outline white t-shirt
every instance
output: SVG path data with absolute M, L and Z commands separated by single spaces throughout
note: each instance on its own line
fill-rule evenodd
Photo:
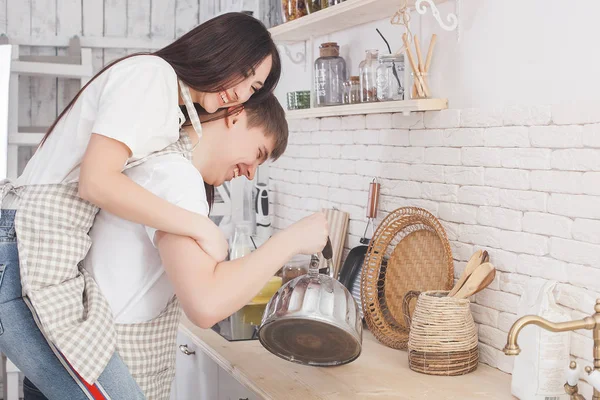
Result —
M 178 78 L 172 67 L 160 57 L 144 55 L 132 57 L 117 63 L 94 80 L 82 93 L 71 109 L 61 119 L 42 147 L 38 149 L 17 181 L 17 185 L 38 184 L 48 184 L 77 181 L 79 177 L 79 167 L 92 133 L 101 134 L 126 144 L 132 152 L 132 161 L 164 148 L 178 140 L 180 127 L 184 117 L 179 108 Z
M 84 262 L 84 268 L 92 274 L 111 307 L 116 323 L 134 323 L 147 321 L 158 316 L 175 293 L 173 288 L 165 273 L 158 250 L 154 245 L 155 229 L 121 219 L 101 209 L 97 216 L 90 234 L 92 241 L 91 249 Z M 168 154 L 152 158 L 138 166 L 125 171 L 130 178 L 148 190 L 172 203 L 197 213 L 207 215 L 209 211 L 203 179 L 199 172 L 190 161 L 177 154 Z

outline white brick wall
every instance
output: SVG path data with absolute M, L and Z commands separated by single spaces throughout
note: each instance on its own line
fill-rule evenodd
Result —
M 420 113 L 363 115 L 294 121 L 290 125 L 290 143 L 284 157 L 270 167 L 274 226 L 280 229 L 321 207 L 335 207 L 349 212 L 351 217 L 346 251 L 357 244 L 365 226 L 365 206 L 369 181 L 376 176 L 381 183 L 380 218 L 399 207 L 408 206 L 423 207 L 439 218 L 448 235 L 455 260 L 455 276 L 459 277 L 473 250 L 486 248 L 499 273 L 490 286 L 472 298 L 471 309 L 479 330 L 481 361 L 511 373 L 514 359 L 501 353 L 508 331 L 515 320 L 520 297 L 525 290 L 535 290 L 548 280 L 559 281 L 555 294 L 559 304 L 571 310 L 573 318 L 581 318 L 592 313 L 596 299 L 600 297 L 600 102 L 546 106 L 511 106 L 504 109 L 483 110 L 475 109 Z M 575 359 L 591 360 L 591 331 L 582 331 L 573 335 L 571 351 Z

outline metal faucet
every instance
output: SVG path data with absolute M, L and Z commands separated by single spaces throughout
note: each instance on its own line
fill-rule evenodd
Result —
M 554 323 L 535 315 L 526 315 L 517 320 L 512 326 L 509 332 L 506 345 L 502 352 L 509 356 L 515 356 L 520 353 L 520 349 L 517 343 L 517 338 L 521 330 L 524 326 L 533 324 L 552 332 L 559 332 L 572 331 L 582 329 L 593 330 L 594 350 L 593 349 L 594 361 L 594 368 L 588 367 L 585 369 L 588 374 L 600 370 L 600 299 L 597 299 L 594 314 L 583 319 L 558 323 Z M 571 396 L 571 400 L 584 400 L 583 396 L 578 393 L 577 385 L 572 386 L 567 383 L 565 385 L 565 392 Z M 594 387 L 592 400 L 600 400 L 600 391 Z M 576 364 L 572 361 L 571 368 L 576 368 Z

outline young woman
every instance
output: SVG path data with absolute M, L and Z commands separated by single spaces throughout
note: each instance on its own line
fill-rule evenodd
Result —
M 49 398 L 93 398 L 98 395 L 132 399 L 142 395 L 135 384 L 127 384 L 123 378 L 123 365 L 116 352 L 116 334 L 109 305 L 88 273 L 79 267 L 91 244 L 88 233 L 99 207 L 127 220 L 147 225 L 159 230 L 192 238 L 215 260 L 222 260 L 226 254 L 226 241 L 216 226 L 204 216 L 175 205 L 153 194 L 128 178 L 122 171 L 152 153 L 164 148 L 178 140 L 180 126 L 184 119 L 179 106 L 184 103 L 196 133 L 201 136 L 201 126 L 193 104 L 197 103 L 208 112 L 245 102 L 252 96 L 259 100 L 274 88 L 280 76 L 280 60 L 275 46 L 264 26 L 255 19 L 240 13 L 221 15 L 199 26 L 167 47 L 152 54 L 128 56 L 106 67 L 84 87 L 53 124 L 38 150 L 16 182 L 4 182 L 0 196 L 12 195 L 2 206 L 17 210 L 2 214 L 0 224 L 11 226 L 11 213 L 15 224 L 6 231 L 0 262 L 5 279 L 0 280 L 0 325 L 0 349 L 35 383 L 53 390 Z M 46 368 L 55 353 L 60 359 L 64 369 Z M 73 385 L 82 389 L 79 395 L 71 391 Z
M 90 233 L 93 245 L 85 261 L 85 268 L 91 273 L 110 305 L 117 325 L 118 352 L 149 399 L 167 399 L 173 379 L 179 308 L 173 299 L 175 295 L 189 319 L 200 327 L 208 328 L 247 304 L 276 271 L 294 255 L 300 253 L 310 254 L 323 250 L 328 235 L 326 217 L 321 213 L 315 214 L 276 234 L 256 251 L 241 259 L 216 263 L 189 237 L 158 231 L 151 227 L 127 221 L 101 209 Z M 166 151 L 125 172 L 131 179 L 165 200 L 203 215 L 208 215 L 211 200 L 205 189 L 205 184 L 217 186 L 240 175 L 252 180 L 258 165 L 269 159 L 277 159 L 285 150 L 288 134 L 284 111 L 273 95 L 259 105 L 247 105 L 243 109 L 223 118 L 203 123 L 203 135 L 200 139 L 191 126 L 185 126 L 181 140 L 171 153 Z

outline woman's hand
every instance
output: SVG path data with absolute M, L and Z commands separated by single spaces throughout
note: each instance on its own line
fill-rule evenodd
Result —
M 329 229 L 327 220 L 325 214 L 321 212 L 317 212 L 296 222 L 282 232 L 286 235 L 286 239 L 295 250 L 295 254 L 314 254 L 322 251 L 326 244 L 329 233 Z
M 206 253 L 217 262 L 221 262 L 227 257 L 228 251 L 228 243 L 223 233 L 217 225 L 208 217 L 198 214 L 200 220 L 194 220 L 196 225 L 194 228 L 197 233 L 193 237 L 199 245 L 204 251 Z

